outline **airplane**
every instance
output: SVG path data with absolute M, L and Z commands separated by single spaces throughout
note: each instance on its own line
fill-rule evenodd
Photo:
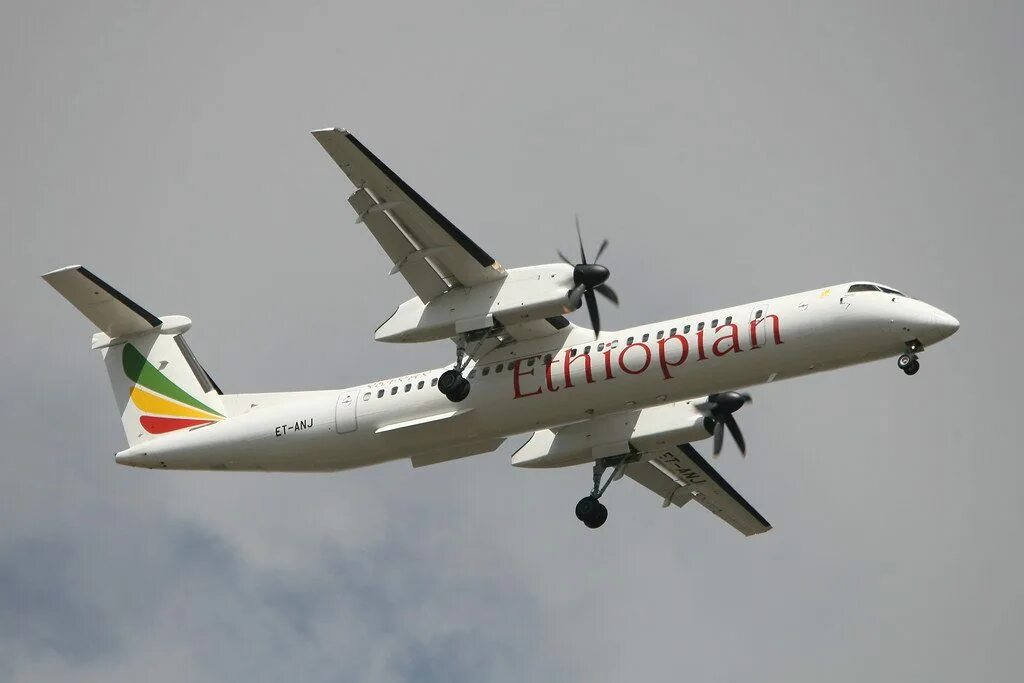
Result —
M 598 263 L 609 243 L 605 239 L 589 261 L 577 219 L 578 261 L 506 269 L 422 197 L 348 131 L 327 128 L 311 133 L 357 189 L 349 198 L 358 223 L 370 232 L 415 294 L 375 330 L 376 341 L 411 344 L 451 338 L 455 343 L 455 361 L 443 367 L 337 390 L 224 394 L 184 340 L 192 322 L 186 316 L 155 316 L 82 266 L 68 266 L 41 276 L 100 329 L 91 340 L 107 368 L 129 447 L 115 454 L 117 464 L 154 469 L 244 471 L 339 471 L 405 458 L 418 468 L 492 451 L 514 435 L 531 435 L 511 457 L 513 467 L 547 468 L 592 464 L 591 491 L 576 504 L 576 516 L 588 529 L 602 527 L 609 514 L 601 499 L 611 483 L 625 476 L 657 495 L 665 508 L 695 501 L 748 537 L 771 529 L 770 523 L 715 470 L 693 444 L 710 437 L 717 458 L 727 431 L 743 455 L 747 446 L 734 414 L 751 400 L 748 387 L 896 356 L 898 367 L 908 376 L 919 372 L 919 353 L 957 332 L 960 323 L 951 315 L 886 285 L 865 281 L 847 282 L 613 331 L 601 329 L 597 295 L 618 304 L 608 268 Z M 592 328 L 573 325 L 565 316 L 586 305 Z

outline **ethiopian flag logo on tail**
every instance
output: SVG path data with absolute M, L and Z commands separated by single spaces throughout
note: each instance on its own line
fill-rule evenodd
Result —
M 140 424 L 149 434 L 162 434 L 185 428 L 206 425 L 224 419 L 223 415 L 204 404 L 169 379 L 153 365 L 131 344 L 124 344 L 122 362 L 125 375 L 135 383 L 130 395 L 132 403 L 144 414 L 140 417 Z

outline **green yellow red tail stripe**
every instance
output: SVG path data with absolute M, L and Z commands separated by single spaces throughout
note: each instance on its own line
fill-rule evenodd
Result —
M 149 434 L 163 434 L 180 429 L 210 424 L 225 418 L 222 414 L 195 398 L 168 378 L 154 366 L 131 344 L 125 344 L 122 357 L 122 365 L 126 376 L 136 384 L 131 391 L 131 401 L 143 414 L 140 418 L 140 424 Z

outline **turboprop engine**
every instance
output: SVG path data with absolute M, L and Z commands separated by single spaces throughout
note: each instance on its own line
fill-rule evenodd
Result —
M 576 309 L 570 303 L 570 294 L 576 285 L 573 266 L 564 264 L 547 265 L 508 269 L 506 277 L 498 281 L 471 287 L 454 288 L 425 304 L 418 298 L 413 298 L 400 305 L 394 314 L 375 331 L 375 340 L 389 342 L 420 342 L 450 338 L 457 335 L 500 326 L 508 326 L 562 315 Z
M 632 451 L 647 452 L 666 446 L 674 446 L 708 438 L 711 434 L 706 427 L 704 413 L 692 402 L 681 402 L 604 416 L 554 430 L 539 430 L 512 456 L 512 464 L 517 467 L 548 468 L 576 465 L 600 459 L 628 454 Z

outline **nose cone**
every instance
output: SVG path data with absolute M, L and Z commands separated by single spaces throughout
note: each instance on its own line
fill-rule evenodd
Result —
M 959 321 L 952 316 L 936 308 L 933 316 L 935 331 L 940 339 L 945 339 L 957 332 L 960 326 Z
M 912 315 L 909 326 L 911 330 L 925 346 L 933 345 L 953 335 L 959 328 L 959 322 L 956 318 L 933 306 L 921 302 Z

